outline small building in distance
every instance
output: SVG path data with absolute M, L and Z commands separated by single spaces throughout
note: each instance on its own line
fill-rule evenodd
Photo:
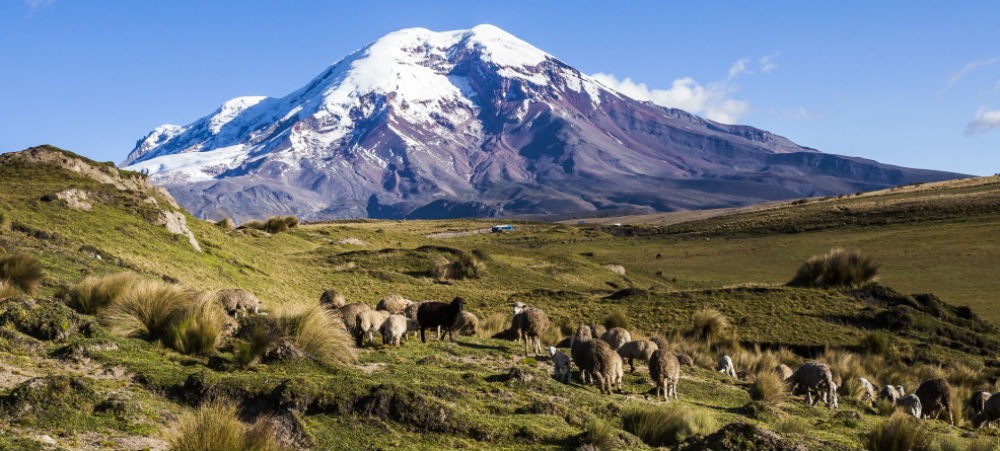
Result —
M 513 232 L 514 228 L 512 224 L 506 224 L 502 225 L 495 225 L 490 228 L 490 233 L 500 233 Z

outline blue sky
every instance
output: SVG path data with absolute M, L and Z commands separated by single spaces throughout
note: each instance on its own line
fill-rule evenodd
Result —
M 825 152 L 866 157 L 889 163 L 984 175 L 1000 171 L 1000 3 L 862 2 L 684 2 L 555 2 L 201 1 L 4 0 L 0 8 L 0 151 L 16 150 L 47 142 L 99 160 L 120 162 L 142 136 L 161 123 L 186 124 L 215 110 L 224 100 L 243 95 L 282 96 L 299 87 L 341 57 L 391 31 L 416 26 L 439 30 L 468 28 L 483 22 L 497 25 L 587 73 L 598 75 L 635 95 L 720 119 L 764 128 Z

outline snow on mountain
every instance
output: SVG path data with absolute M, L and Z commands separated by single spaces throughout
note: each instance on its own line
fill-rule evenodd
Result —
M 750 127 L 720 124 L 681 111 L 632 100 L 495 26 L 480 25 L 468 30 L 437 32 L 417 27 L 391 33 L 332 65 L 300 89 L 282 98 L 240 97 L 226 102 L 211 114 L 184 126 L 162 125 L 139 141 L 122 165 L 150 173 L 154 182 L 165 185 L 188 209 L 202 216 L 247 218 L 291 212 L 307 218 L 362 217 L 434 217 L 556 213 L 614 209 L 644 211 L 738 205 L 762 200 L 881 187 L 905 181 L 948 177 L 944 174 L 918 173 L 862 160 L 820 154 L 772 133 Z

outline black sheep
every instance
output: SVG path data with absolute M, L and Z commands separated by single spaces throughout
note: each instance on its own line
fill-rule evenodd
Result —
M 420 328 L 420 333 L 422 342 L 426 342 L 425 335 L 425 329 L 440 327 L 445 331 L 450 339 L 454 341 L 452 334 L 452 327 L 460 316 L 465 302 L 462 298 L 456 297 L 451 303 L 437 302 L 432 301 L 421 303 L 417 311 L 417 318 Z

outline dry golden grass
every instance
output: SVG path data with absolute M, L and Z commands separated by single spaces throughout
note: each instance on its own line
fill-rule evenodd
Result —
M 731 327 L 731 322 L 724 314 L 713 308 L 706 308 L 694 312 L 692 319 L 692 327 L 689 334 L 693 339 L 705 342 L 710 348 L 715 341 L 716 342 L 723 338 L 729 331 Z
M 917 419 L 902 413 L 894 413 L 891 417 L 876 424 L 874 428 L 865 435 L 866 449 L 873 451 L 931 451 L 934 441 L 933 436 Z
M 174 331 L 178 321 L 182 319 L 186 309 L 192 302 L 195 294 L 181 286 L 148 280 L 136 283 L 123 297 L 100 313 L 101 322 L 114 328 L 129 330 L 147 339 L 169 345 L 174 337 Z
M 281 449 L 276 440 L 276 427 L 273 421 L 264 416 L 248 427 L 239 420 L 236 402 L 220 399 L 205 402 L 193 412 L 181 418 L 179 426 L 170 441 L 172 451 L 276 451 Z
M 208 356 L 213 355 L 219 342 L 226 319 L 226 314 L 211 295 L 203 295 L 185 307 L 180 320 L 173 329 L 173 337 L 170 343 L 171 347 L 183 354 Z
M 648 406 L 627 408 L 622 414 L 622 421 L 623 429 L 637 436 L 650 446 L 659 447 L 675 445 L 694 435 L 705 434 L 715 431 L 717 427 L 717 421 L 710 411 L 700 408 L 673 404 L 665 406 Z
M 296 347 L 317 360 L 327 365 L 355 363 L 356 357 L 351 338 L 338 319 L 334 317 L 324 308 L 320 306 L 310 306 L 306 307 L 285 305 L 278 314 L 279 322 L 285 330 L 288 336 L 292 338 Z
M 0 283 L 0 299 L 16 297 L 21 293 L 17 289 L 1 280 Z
M 137 283 L 142 279 L 136 274 L 130 271 L 102 276 L 89 276 L 69 289 L 67 305 L 82 313 L 95 314 L 112 304 L 123 296 Z
M 787 387 L 783 379 L 773 371 L 768 370 L 756 374 L 756 379 L 750 389 L 750 395 L 753 400 L 762 402 L 768 405 L 775 406 L 779 405 L 787 399 L 788 395 Z
M 12 255 L 0 258 L 0 281 L 5 281 L 6 285 L 15 287 L 26 294 L 32 295 L 44 277 L 44 272 L 41 264 L 34 256 L 24 253 L 17 253 Z
M 482 337 L 491 337 L 497 333 L 507 330 L 510 325 L 510 320 L 507 315 L 500 313 L 494 313 L 487 316 L 480 321 L 477 334 Z M 556 329 L 558 328 L 550 327 L 550 329 Z
M 876 280 L 878 274 L 879 266 L 873 259 L 856 250 L 849 251 L 841 248 L 834 248 L 824 255 L 811 257 L 800 267 L 796 275 L 788 284 L 792 286 L 829 288 L 834 287 L 858 287 Z

